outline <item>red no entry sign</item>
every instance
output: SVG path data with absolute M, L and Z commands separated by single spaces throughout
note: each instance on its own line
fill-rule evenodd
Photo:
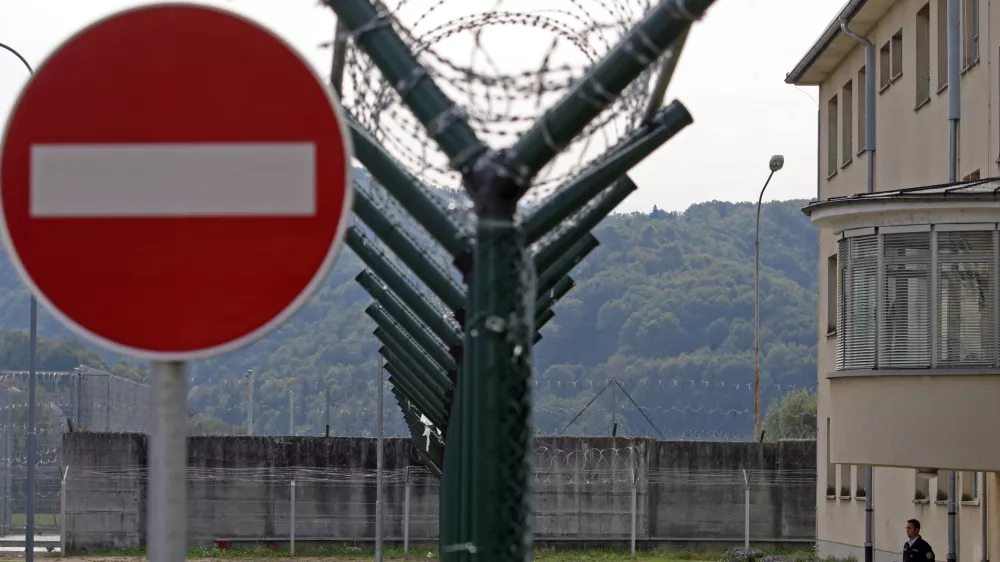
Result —
M 66 40 L 39 68 L 20 96 L 8 120 L 0 155 L 0 225 L 15 266 L 41 302 L 77 332 L 115 351 L 155 360 L 187 360 L 209 356 L 248 344 L 289 318 L 322 282 L 338 251 L 351 209 L 350 144 L 338 104 L 308 64 L 282 40 L 253 22 L 215 8 L 167 3 L 128 10 L 102 20 Z

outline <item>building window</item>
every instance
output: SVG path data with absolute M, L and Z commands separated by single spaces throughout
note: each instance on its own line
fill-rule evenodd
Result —
M 844 464 L 840 466 L 840 480 L 839 497 L 842 498 L 847 499 L 852 497 L 852 465 Z
M 867 124 L 866 120 L 867 116 L 867 101 L 866 97 L 867 89 L 867 79 L 866 68 L 862 67 L 857 76 L 857 83 L 859 86 L 859 95 L 857 99 L 857 132 L 858 154 L 867 149 Z
M 837 493 L 836 484 L 836 470 L 835 466 L 831 461 L 831 427 L 830 418 L 826 418 L 826 430 L 825 434 L 826 438 L 825 448 L 826 472 L 826 497 L 831 498 L 835 498 Z
M 939 232 L 937 250 L 939 282 L 939 296 L 937 300 L 939 324 L 938 361 L 939 366 L 962 367 L 992 366 L 996 363 L 994 299 L 995 291 L 994 241 L 995 231 L 958 232 Z
M 974 503 L 979 501 L 979 472 L 967 472 L 960 473 L 961 497 L 961 502 Z
M 935 478 L 936 482 L 936 491 L 935 502 L 938 503 L 947 502 L 948 498 L 948 478 L 949 472 L 939 470 Z
M 978 181 L 981 179 L 980 174 L 980 169 L 979 171 L 978 169 L 963 178 L 963 181 Z
M 997 261 L 1000 256 L 1000 234 L 994 225 L 918 225 L 906 227 L 869 228 L 842 234 L 836 262 L 837 275 L 836 370 L 878 369 L 974 368 L 1000 366 L 1000 338 L 998 333 Z
M 828 153 L 827 157 L 828 161 L 828 177 L 832 177 L 838 170 L 837 152 L 838 144 L 838 101 L 836 95 L 828 101 L 828 136 L 827 143 Z
M 879 357 L 878 366 L 884 368 L 914 368 L 927 367 L 930 362 L 930 252 L 930 231 L 922 232 L 884 234 L 882 238 L 882 306 L 880 310 L 879 341 Z
M 878 270 L 878 241 L 875 235 L 844 238 L 840 244 L 838 262 L 839 273 L 838 286 L 838 313 L 837 370 L 862 369 L 875 369 L 876 347 L 876 306 Z
M 964 45 L 963 58 L 963 68 L 966 69 L 974 65 L 979 62 L 979 0 L 963 0 L 963 41 Z
M 827 273 L 827 319 L 827 334 L 830 335 L 836 334 L 837 330 L 838 314 L 837 302 L 838 302 L 838 259 L 836 254 L 828 256 Z
M 947 84 L 948 67 L 947 52 L 947 6 L 948 0 L 937 0 L 937 85 L 939 90 L 943 89 Z
M 893 35 L 891 42 L 892 46 L 892 53 L 891 73 L 892 80 L 895 80 L 902 75 L 903 69 L 903 31 L 901 29 Z
M 915 479 L 914 500 L 920 502 L 928 501 L 929 499 L 930 480 L 927 478 L 922 476 L 918 471 L 914 471 Z
M 879 74 L 880 90 L 886 88 L 890 85 L 892 76 L 891 71 L 891 42 L 887 42 L 880 48 Z
M 856 468 L 855 481 L 856 479 L 855 488 L 855 498 L 865 498 L 867 493 L 866 486 L 867 483 L 866 478 L 866 467 L 862 466 L 857 466 Z
M 930 100 L 931 91 L 930 60 L 931 55 L 930 48 L 930 5 L 927 4 L 917 12 L 916 57 L 916 71 L 915 75 L 916 85 L 916 106 L 919 107 Z
M 842 117 L 842 129 L 841 133 L 842 145 L 841 156 L 842 160 L 842 164 L 846 165 L 852 161 L 854 153 L 852 139 L 853 116 L 852 112 L 853 104 L 853 89 L 852 82 L 848 81 L 842 89 L 841 101 L 842 107 L 841 115 Z

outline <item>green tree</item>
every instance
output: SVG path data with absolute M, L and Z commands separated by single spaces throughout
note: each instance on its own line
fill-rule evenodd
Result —
M 817 395 L 804 388 L 787 393 L 768 408 L 762 424 L 762 429 L 765 433 L 764 438 L 768 441 L 776 441 L 780 439 L 797 438 L 815 438 L 817 433 Z
M 602 245 L 572 270 L 575 289 L 555 307 L 556 316 L 543 330 L 544 338 L 534 350 L 534 421 L 541 434 L 556 434 L 615 377 L 636 401 L 642 412 L 618 393 L 617 405 L 610 391 L 593 402 L 568 431 L 574 434 L 609 435 L 613 415 L 620 424 L 619 435 L 655 435 L 643 413 L 670 439 L 748 439 L 752 424 L 755 203 L 709 202 L 692 206 L 683 212 L 621 213 L 606 218 L 593 232 Z M 283 434 L 289 430 L 289 393 L 293 398 L 297 434 L 323 435 L 328 422 L 333 436 L 373 434 L 375 427 L 379 344 L 371 333 L 375 327 L 364 311 L 372 299 L 353 279 L 365 266 L 346 248 L 314 297 L 295 317 L 256 343 L 218 357 L 189 363 L 189 404 L 194 432 L 233 433 L 245 431 L 248 401 L 247 371 L 252 369 L 254 384 L 254 435 Z M 816 384 L 817 231 L 801 211 L 805 200 L 763 204 L 761 211 L 761 365 L 769 387 L 799 388 Z M 82 364 L 141 380 L 146 364 L 78 341 L 43 307 L 39 309 L 39 370 L 67 370 Z M 26 333 L 30 298 L 0 247 L 0 330 L 23 330 L 0 335 L 0 369 L 26 370 L 28 362 Z M 441 265 L 452 261 L 408 215 L 403 213 L 393 217 Z M 386 394 L 386 434 L 400 435 L 407 431 L 391 394 Z M 777 397 L 770 393 L 761 407 L 764 413 Z M 378 239 L 361 223 L 357 224 L 371 239 Z M 815 434 L 815 420 L 809 426 L 808 437 Z M 111 275 L 121 264 L 109 265 Z M 421 292 L 431 292 L 414 280 Z M 777 429 L 766 437 L 778 438 Z

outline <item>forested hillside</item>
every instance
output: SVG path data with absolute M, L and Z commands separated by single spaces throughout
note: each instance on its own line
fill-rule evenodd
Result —
M 746 438 L 752 425 L 753 335 L 753 273 L 754 205 L 713 202 L 696 205 L 681 213 L 622 214 L 609 217 L 594 232 L 602 244 L 571 273 L 578 285 L 558 306 L 536 349 L 536 423 L 540 432 L 557 433 L 614 378 L 629 395 L 612 385 L 577 419 L 566 433 L 609 434 L 615 416 L 619 435 L 656 435 L 631 402 L 633 398 L 667 438 Z M 255 434 L 288 434 L 290 405 L 294 407 L 294 431 L 299 434 L 321 434 L 326 423 L 325 392 L 329 386 L 331 434 L 370 434 L 375 428 L 376 339 L 370 334 L 374 327 L 363 311 L 371 299 L 352 279 L 364 266 L 346 248 L 329 279 L 311 303 L 283 328 L 249 348 L 191 366 L 189 405 L 209 431 L 229 431 L 245 425 L 247 396 L 246 372 L 252 368 L 256 380 L 254 428 Z M 766 204 L 762 212 L 761 249 L 761 320 L 764 405 L 791 389 L 815 386 L 817 234 L 800 210 L 804 201 Z M 0 330 L 19 330 L 27 328 L 28 298 L 5 254 L 0 251 Z M 41 368 L 64 369 L 76 359 L 91 364 L 98 361 L 129 377 L 142 365 L 127 365 L 111 354 L 66 341 L 45 343 Z M 8 333 L 0 351 L 0 368 L 26 368 L 25 338 Z M 46 338 L 67 338 L 68 332 L 42 310 L 39 333 Z M 404 433 L 391 393 L 387 393 L 387 435 Z M 114 275 L 114 264 L 108 264 L 108 275 Z

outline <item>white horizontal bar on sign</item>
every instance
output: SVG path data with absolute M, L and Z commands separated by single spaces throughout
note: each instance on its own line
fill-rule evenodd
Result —
M 31 215 L 35 217 L 141 217 L 242 216 L 313 216 L 316 211 L 316 157 L 314 143 L 178 143 L 156 144 L 67 144 L 35 145 L 31 146 Z

